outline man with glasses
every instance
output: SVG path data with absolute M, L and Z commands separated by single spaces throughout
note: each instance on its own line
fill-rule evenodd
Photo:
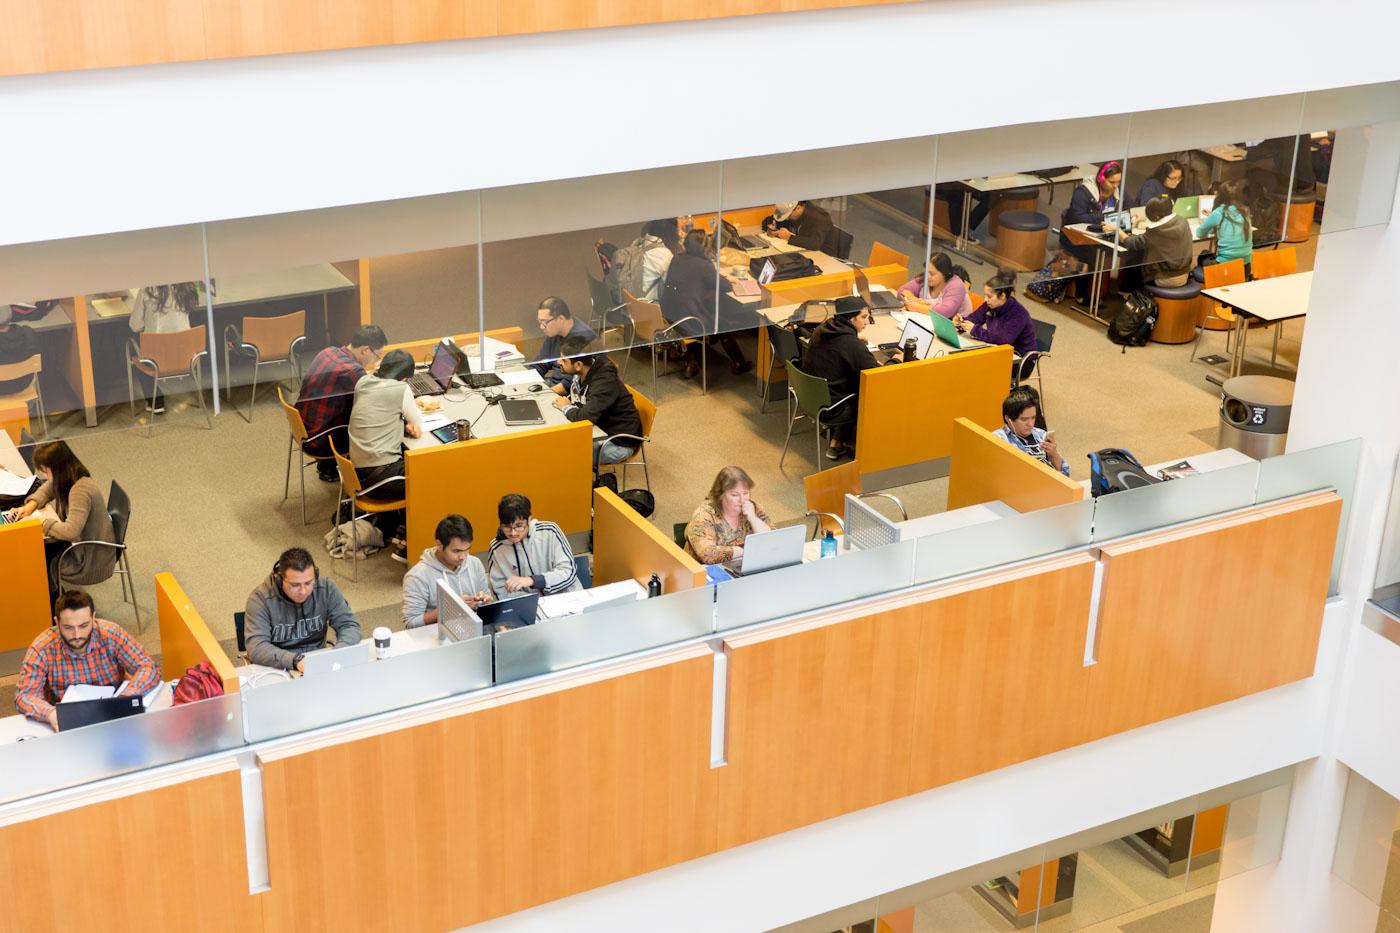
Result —
M 245 641 L 248 660 L 252 663 L 301 674 L 305 653 L 324 647 L 328 629 L 334 629 L 338 648 L 356 644 L 362 639 L 360 625 L 339 587 L 330 578 L 321 578 L 311 555 L 305 548 L 293 547 L 280 554 L 269 575 L 249 597 L 245 607 Z
M 296 405 L 310 438 L 304 445 L 305 452 L 316 457 L 330 458 L 330 440 L 343 455 L 348 452 L 347 430 L 356 383 L 380 362 L 387 339 L 382 329 L 375 325 L 366 325 L 359 328 L 345 346 L 325 348 L 315 356 L 305 375 Z M 337 469 L 333 459 L 318 460 L 318 478 L 330 484 L 338 481 Z
M 561 298 L 550 296 L 541 301 L 537 313 L 537 324 L 544 338 L 539 351 L 531 363 L 558 395 L 566 396 L 574 378 L 559 367 L 558 361 L 562 354 L 561 346 L 564 340 L 571 337 L 580 338 L 589 344 L 597 340 L 597 333 L 584 321 L 573 317 L 568 306 Z
M 507 494 L 498 503 L 499 530 L 488 551 L 486 561 L 489 583 L 497 599 L 528 592 L 538 592 L 545 595 L 581 589 L 572 552 L 566 536 L 557 524 L 532 518 L 529 498 L 518 494 Z

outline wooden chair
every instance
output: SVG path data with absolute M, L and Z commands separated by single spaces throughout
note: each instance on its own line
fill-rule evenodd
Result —
M 647 344 L 651 358 L 653 395 L 656 391 L 656 369 L 657 355 L 667 343 L 678 343 L 683 347 L 699 339 L 702 343 L 701 352 L 702 394 L 707 394 L 707 354 L 703 345 L 703 338 L 688 338 L 678 333 L 678 328 L 687 322 L 695 322 L 696 326 L 703 330 L 703 322 L 691 315 L 668 324 L 661 312 L 659 303 L 636 298 L 629 292 L 624 291 L 628 309 L 633 325 L 636 340 Z
M 806 374 L 790 361 L 787 365 L 788 377 L 788 388 L 790 399 L 788 428 L 779 464 L 781 470 L 789 444 L 793 426 L 799 418 L 808 417 L 815 423 L 816 465 L 822 464 L 822 430 L 826 425 L 824 419 L 846 403 L 855 398 L 855 393 L 851 393 L 836 401 L 832 401 L 828 381 L 823 378 Z
M 650 491 L 649 474 L 646 457 L 646 446 L 651 440 L 650 436 L 657 412 L 657 406 L 647 397 L 628 384 L 626 387 L 632 398 L 641 422 L 641 436 L 626 434 L 617 434 L 608 436 L 605 441 L 625 440 L 638 442 L 638 446 L 632 455 L 626 459 L 615 464 L 607 464 L 620 468 L 621 476 L 620 489 L 626 489 L 626 468 L 639 460 L 644 470 L 644 480 L 648 491 Z M 599 464 L 595 464 L 594 472 L 597 473 Z
M 589 289 L 591 308 L 590 325 L 598 335 L 603 347 L 607 347 L 609 335 L 616 335 L 621 341 L 620 346 L 625 349 L 630 345 L 632 325 L 631 319 L 627 314 L 627 304 L 615 305 L 606 283 L 586 273 Z M 629 352 L 623 362 L 623 373 L 630 356 Z
M 1236 317 L 1233 311 L 1225 305 L 1211 300 L 1206 295 L 1206 300 L 1202 302 L 1203 314 L 1199 329 L 1189 360 L 1194 361 L 1201 339 L 1207 330 L 1227 330 L 1225 353 L 1229 354 L 1231 341 L 1229 331 L 1233 329 Z M 1202 267 L 1205 289 L 1244 283 L 1245 279 L 1244 263 L 1242 259 L 1237 259 L 1224 263 L 1216 263 Z
M 320 456 L 305 451 L 305 443 L 330 435 L 336 428 L 329 428 L 313 436 L 309 435 L 300 412 L 296 407 L 286 401 L 282 386 L 277 385 L 277 393 L 279 402 L 288 421 L 289 433 L 286 473 L 284 480 L 284 495 L 281 501 L 285 502 L 289 495 L 290 471 L 294 449 L 299 452 L 299 476 L 301 492 L 301 501 L 304 527 L 309 523 L 306 507 L 306 494 L 304 476 L 305 469 L 320 462 L 334 459 L 332 455 Z
M 135 407 L 136 383 L 134 372 L 138 371 L 153 380 L 152 405 L 160 395 L 162 384 L 169 381 L 187 378 L 192 380 L 199 405 L 205 416 L 206 428 L 212 430 L 212 421 L 203 397 L 202 382 L 202 367 L 209 354 L 205 338 L 205 325 L 201 324 L 187 330 L 161 334 L 144 332 L 128 340 L 126 367 L 131 414 L 134 422 L 138 416 Z M 158 411 L 153 408 L 147 430 L 149 437 Z
M 875 240 L 872 245 L 867 265 L 871 267 L 892 264 L 898 265 L 907 270 L 910 257 Z
M 907 512 L 900 499 L 889 493 L 863 493 L 857 459 L 804 477 L 804 487 L 806 507 L 805 517 L 815 518 L 812 537 L 814 541 L 827 531 L 844 533 L 844 498 L 848 494 L 864 499 L 879 498 L 893 502 L 898 509 L 902 520 L 908 520 Z
M 231 354 L 236 352 L 252 360 L 253 372 L 247 421 L 252 422 L 260 366 L 286 363 L 291 365 L 297 380 L 301 380 L 301 367 L 297 352 L 299 347 L 305 343 L 305 310 L 300 310 L 276 317 L 245 317 L 242 321 L 242 330 L 231 324 L 226 327 L 224 353 L 226 384 L 226 396 L 232 405 L 232 389 Z
M 368 515 L 406 509 L 406 497 L 391 500 L 372 497 L 368 494 L 391 483 L 397 483 L 402 494 L 407 491 L 404 477 L 389 477 L 364 488 L 352 462 L 338 451 L 332 438 L 330 445 L 336 463 L 340 481 L 337 511 L 339 517 L 339 504 L 350 502 L 350 520 L 354 550 L 358 553 L 358 520 Z M 352 580 L 358 580 L 358 560 L 352 559 Z M 357 507 L 365 514 L 355 515 Z
M 1289 246 L 1266 250 L 1256 251 L 1253 255 L 1252 272 L 1255 279 L 1270 278 L 1297 273 L 1297 248 Z M 1278 340 L 1286 322 L 1281 321 L 1270 325 L 1273 332 L 1273 344 L 1271 354 L 1271 364 L 1276 363 Z
M 7 395 L 0 395 L 0 409 L 22 406 L 25 414 L 25 426 L 28 426 L 28 405 L 32 402 L 36 405 L 40 418 L 44 434 L 48 434 L 46 411 L 43 400 L 40 379 L 42 368 L 42 355 L 36 354 L 25 360 L 0 366 L 0 382 L 31 376 L 29 386 Z M 14 419 L 17 424 L 19 419 Z

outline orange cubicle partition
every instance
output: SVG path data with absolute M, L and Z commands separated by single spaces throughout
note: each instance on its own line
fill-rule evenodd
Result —
M 566 534 L 585 532 L 590 528 L 592 493 L 592 424 L 583 421 L 407 451 L 406 464 L 408 553 L 414 557 L 433 544 L 435 525 L 448 513 L 464 514 L 474 527 L 476 551 L 485 551 L 498 529 L 497 506 L 503 494 L 522 493 L 530 499 L 534 516 L 557 523 Z
M 951 510 L 998 499 L 1021 513 L 1081 500 L 1085 494 L 1083 487 L 1044 463 L 1022 452 L 984 428 L 961 416 L 953 421 L 947 508 Z
M 225 694 L 239 691 L 239 680 L 232 662 L 172 574 L 163 571 L 155 576 L 158 623 L 161 643 L 161 665 L 164 678 L 168 680 L 182 677 L 185 671 L 203 661 L 207 661 L 221 681 Z
M 24 931 L 92 928 L 94 901 L 135 928 L 162 929 L 196 909 L 215 927 L 267 933 L 304 929 L 433 931 L 465 926 L 1308 677 L 1312 674 L 1341 500 L 1334 493 L 1318 493 L 1141 535 L 1104 547 L 1095 664 L 1084 663 L 1085 640 L 1097 561 L 1093 550 L 1058 556 L 870 600 L 726 638 L 725 760 L 711 763 L 715 654 L 704 644 L 572 671 L 451 705 L 407 711 L 259 749 L 270 888 L 247 895 L 236 765 L 214 775 L 197 761 L 175 786 L 136 785 L 120 799 L 58 809 L 46 801 L 24 823 L 0 816 L 0 893 Z M 95 898 L 66 898 L 55 881 L 57 852 L 82 869 Z M 355 819 L 326 786 L 355 786 Z M 377 884 L 342 885 L 343 878 L 396 878 L 393 898 Z M 114 850 L 140 860 L 142 873 L 113 869 Z M 194 834 L 211 844 L 180 848 L 165 841 Z M 465 793 L 479 787 L 511 788 L 509 793 Z
M 856 445 L 863 475 L 920 464 L 952 455 L 953 422 L 960 417 L 989 430 L 1001 425 L 1001 405 L 1009 390 L 1012 352 L 1008 345 L 964 351 L 910 363 L 867 370 L 861 373 Z
M 763 294 L 760 304 L 764 308 L 815 300 L 826 300 L 852 295 L 855 280 L 853 268 L 842 271 L 783 280 L 763 286 Z M 870 284 L 896 289 L 908 279 L 907 268 L 894 264 L 870 267 L 863 270 Z
M 0 567 L 4 567 L 5 585 L 5 609 L 0 614 L 0 652 L 26 648 L 41 632 L 52 624 L 52 613 L 48 595 L 48 581 L 41 522 L 35 517 L 21 522 L 0 526 Z
M 596 586 L 631 578 L 644 586 L 653 572 L 659 576 L 665 593 L 705 585 L 707 577 L 705 568 L 611 490 L 601 487 L 594 490 L 594 529 L 593 579 Z

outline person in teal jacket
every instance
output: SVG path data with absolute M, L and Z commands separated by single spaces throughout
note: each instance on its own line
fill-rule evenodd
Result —
M 1241 182 L 1229 181 L 1222 184 L 1217 192 L 1215 206 L 1209 215 L 1201 222 L 1196 231 L 1197 238 L 1203 238 L 1214 233 L 1216 240 L 1215 262 L 1221 263 L 1239 259 L 1244 261 L 1247 272 L 1252 263 L 1253 228 L 1251 212 L 1244 202 Z

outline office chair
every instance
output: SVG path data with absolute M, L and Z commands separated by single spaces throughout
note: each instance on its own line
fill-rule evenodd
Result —
M 593 577 L 589 555 L 585 554 L 581 554 L 574 557 L 577 581 L 578 580 L 584 589 L 590 589 L 593 585 Z
M 233 324 L 226 325 L 224 353 L 226 385 L 226 396 L 232 405 L 232 380 L 231 353 L 238 353 L 252 360 L 253 368 L 248 413 L 244 419 L 252 423 L 260 366 L 290 363 L 298 383 L 302 377 L 300 361 L 296 352 L 307 340 L 305 333 L 305 310 L 300 310 L 276 317 L 245 317 L 242 321 L 242 332 Z
M 31 376 L 29 385 L 13 393 L 6 395 L 0 395 L 0 409 L 23 406 L 25 423 L 27 423 L 29 404 L 33 403 L 38 411 L 44 435 L 48 436 L 46 410 L 43 400 L 40 379 L 42 368 L 42 355 L 37 353 L 25 360 L 0 366 L 0 382 L 20 379 L 26 376 Z
M 1036 335 L 1037 349 L 1021 359 L 1018 365 L 1014 385 L 1019 387 L 1033 375 L 1037 383 L 1036 390 L 1041 400 L 1041 414 L 1044 414 L 1044 397 L 1042 367 L 1044 359 L 1049 358 L 1057 325 L 1032 319 Z
M 202 368 L 210 353 L 205 338 L 205 325 L 201 324 L 184 331 L 160 334 L 144 332 L 128 340 L 126 366 L 130 410 L 133 422 L 137 420 L 135 371 L 153 380 L 151 404 L 162 394 L 162 385 L 167 382 L 187 378 L 192 381 L 199 406 L 205 417 L 207 429 L 212 430 L 212 420 L 204 399 L 202 385 Z M 151 436 L 158 411 L 152 411 L 147 425 L 146 436 Z
M 872 245 L 868 262 L 869 267 L 894 264 L 907 270 L 910 256 L 900 252 L 875 240 Z
M 816 465 L 822 464 L 822 429 L 825 425 L 824 420 L 835 410 L 855 398 L 854 392 L 834 402 L 831 399 L 828 380 L 801 372 L 796 363 L 789 363 L 787 367 L 790 402 L 789 410 L 790 414 L 787 433 L 779 465 L 781 469 L 788 448 L 793 426 L 799 418 L 806 417 L 812 419 L 815 425 Z
M 126 540 L 131 514 L 131 503 L 129 497 L 116 481 L 112 481 L 107 499 L 107 509 L 113 528 L 115 542 L 96 540 L 83 540 L 71 543 L 62 553 L 58 560 L 60 590 L 66 589 L 68 581 L 63 578 L 62 568 L 68 556 L 81 548 L 114 548 L 118 557 L 111 573 L 121 578 L 123 603 L 128 601 L 128 587 L 130 591 L 130 600 L 137 620 L 139 634 L 144 632 L 144 623 L 138 605 L 134 580 L 129 564 Z
M 1231 355 L 1231 338 L 1236 316 L 1230 308 L 1203 295 L 1202 299 L 1207 301 L 1207 313 L 1200 326 L 1188 361 L 1194 361 L 1200 342 L 1207 330 L 1226 330 L 1225 354 Z M 1205 288 L 1213 288 L 1242 283 L 1246 280 L 1243 259 L 1236 259 L 1225 263 L 1215 263 L 1201 267 Z
M 658 407 L 647 397 L 628 384 L 626 388 L 632 398 L 638 413 L 642 428 L 640 436 L 628 434 L 618 434 L 607 436 L 606 441 L 624 440 L 637 442 L 638 446 L 631 456 L 615 464 L 594 464 L 594 475 L 598 473 L 600 466 L 613 466 L 619 468 L 622 489 L 626 489 L 626 468 L 636 462 L 639 458 L 644 471 L 644 480 L 647 489 L 650 493 L 649 472 L 646 457 L 646 446 L 651 440 L 651 434 Z
M 350 503 L 350 523 L 354 550 L 358 553 L 358 520 L 372 514 L 401 510 L 406 508 L 406 498 L 391 500 L 373 498 L 368 495 L 380 488 L 392 483 L 398 483 L 401 497 L 406 489 L 405 477 L 392 476 L 377 482 L 368 487 L 363 487 L 352 462 L 336 449 L 334 439 L 330 439 L 330 446 L 336 461 L 340 482 L 337 511 L 338 518 L 340 504 Z M 352 580 L 358 581 L 358 560 L 352 558 Z M 363 513 L 357 516 L 354 511 L 359 508 Z
M 697 340 L 701 342 L 702 395 L 707 393 L 707 354 L 703 345 L 704 337 L 687 337 L 679 332 L 679 328 L 688 322 L 693 322 L 697 328 L 703 331 L 703 324 L 696 316 L 690 316 L 668 323 L 662 315 L 659 303 L 639 299 L 624 290 L 633 326 L 635 337 L 648 345 L 651 358 L 653 395 L 656 391 L 656 369 L 657 355 L 667 343 L 677 343 L 684 347 Z
M 236 646 L 239 659 L 241 660 L 246 658 L 246 646 L 245 637 L 246 615 L 245 611 L 238 611 L 233 614 L 233 618 Z
M 770 347 L 770 357 L 762 392 L 761 413 L 766 413 L 766 405 L 769 400 L 771 386 L 777 367 L 799 358 L 800 352 L 797 338 L 794 332 L 778 324 L 770 323 L 765 325 Z M 791 412 L 789 407 L 789 417 Z
M 303 521 L 304 526 L 309 523 L 307 514 L 304 472 L 307 467 L 329 460 L 334 460 L 332 455 L 320 456 L 305 451 L 305 445 L 309 442 L 329 435 L 337 429 L 333 427 L 320 432 L 313 436 L 309 435 L 299 410 L 286 401 L 282 386 L 278 385 L 276 389 L 279 401 L 288 422 L 289 432 L 286 471 L 284 479 L 284 495 L 281 501 L 285 502 L 289 495 L 290 472 L 294 449 L 299 453 L 299 475 Z

